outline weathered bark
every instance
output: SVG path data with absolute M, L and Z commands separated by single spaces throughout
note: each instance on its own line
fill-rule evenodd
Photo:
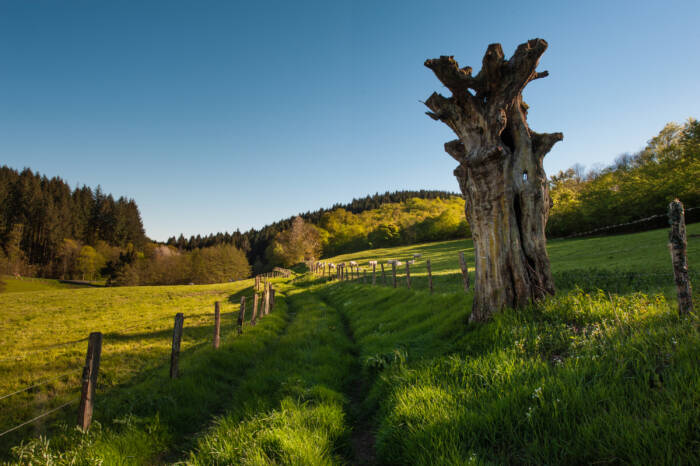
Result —
M 547 76 L 547 72 L 536 72 L 537 63 L 548 46 L 543 39 L 533 39 L 519 46 L 511 58 L 506 61 L 500 44 L 490 44 L 483 59 L 481 71 L 474 78 L 470 67 L 460 68 L 451 55 L 424 62 L 453 94 L 448 98 L 434 92 L 424 104 L 432 111 L 427 113 L 431 118 L 445 122 L 459 138 L 445 144 L 445 151 L 460 163 L 454 172 L 466 201 L 465 210 L 472 234 L 475 252 L 475 287 L 471 321 L 486 321 L 494 313 L 506 307 L 520 307 L 555 292 L 546 247 L 545 229 L 551 202 L 542 160 L 555 143 L 563 138 L 561 133 L 535 133 L 527 125 L 527 105 L 523 102 L 521 92 L 530 81 Z
M 686 315 L 693 312 L 692 289 L 689 277 L 687 257 L 687 244 L 684 206 L 677 198 L 669 204 L 668 211 L 669 222 L 671 226 L 669 234 L 669 248 L 671 255 L 675 281 L 677 289 L 679 315 Z

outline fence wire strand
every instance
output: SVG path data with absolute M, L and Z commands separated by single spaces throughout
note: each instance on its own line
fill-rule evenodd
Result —
M 38 387 L 45 385 L 49 383 L 69 376 L 73 374 L 73 372 L 68 373 L 41 382 L 24 388 L 11 393 L 0 396 L 0 400 L 7 398 L 12 396 L 29 390 Z
M 34 422 L 55 412 L 78 401 L 78 398 L 75 398 L 70 401 L 43 413 L 31 419 L 9 429 L 1 433 L 0 434 L 0 438 L 18 429 Z

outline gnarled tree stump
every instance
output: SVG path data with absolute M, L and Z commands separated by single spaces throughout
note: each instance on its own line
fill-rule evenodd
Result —
M 547 76 L 548 71 L 536 72 L 537 63 L 548 46 L 543 39 L 533 39 L 519 46 L 511 58 L 506 61 L 500 44 L 490 44 L 483 59 L 481 71 L 474 77 L 470 67 L 460 68 L 451 55 L 428 60 L 424 63 L 453 94 L 448 98 L 434 92 L 425 103 L 430 110 L 429 117 L 447 124 L 459 138 L 445 144 L 445 151 L 460 163 L 454 172 L 466 201 L 465 211 L 474 242 L 476 275 L 473 308 L 470 321 L 485 321 L 494 313 L 505 307 L 520 307 L 555 292 L 546 247 L 545 227 L 551 205 L 546 175 L 543 168 L 543 159 L 555 143 L 563 139 L 562 133 L 535 133 L 527 125 L 527 105 L 523 102 L 521 92 L 530 81 Z

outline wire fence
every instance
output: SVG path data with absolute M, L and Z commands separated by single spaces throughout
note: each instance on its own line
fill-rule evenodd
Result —
M 114 338 L 129 336 L 129 331 L 151 329 L 155 326 L 161 327 L 158 331 L 172 330 L 171 324 L 160 326 L 160 321 L 171 320 L 173 316 L 163 316 L 130 322 L 119 328 L 117 332 L 106 333 L 107 341 Z M 0 396 L 0 401 L 8 400 L 15 396 L 35 390 L 61 380 L 80 375 L 80 369 L 76 367 L 73 371 L 65 373 L 33 383 Z M 75 398 L 47 410 L 0 433 L 0 438 L 7 435 L 76 403 L 80 398 Z M 34 356 L 38 354 L 54 352 L 59 349 L 73 346 L 88 341 L 88 337 L 76 340 L 56 343 L 45 347 L 28 349 L 22 352 Z M 216 316 L 216 313 L 207 312 L 211 307 L 199 306 L 190 310 L 194 312 L 182 317 L 193 324 L 198 324 Z M 205 346 L 213 344 L 203 333 L 194 337 L 196 341 L 184 340 L 182 351 L 191 354 Z M 172 354 L 165 354 L 148 358 L 149 361 L 158 361 L 157 367 L 172 362 Z M 230 305 L 237 305 L 237 300 L 245 298 L 246 303 L 253 299 L 257 293 L 229 298 Z M 224 312 L 219 312 L 219 317 L 228 316 L 238 316 L 241 309 Z M 273 275 L 263 277 L 261 282 L 267 282 L 272 278 L 279 278 L 283 274 L 279 272 Z M 19 356 L 0 359 L 0 362 L 22 360 Z M 47 403 L 58 398 L 61 395 L 57 395 L 48 400 L 41 401 Z M 256 308 L 257 317 L 261 319 L 262 301 L 259 312 Z M 215 325 L 215 321 L 211 320 L 211 325 Z M 95 388 L 102 389 L 100 384 Z M 236 335 L 235 331 L 230 335 Z

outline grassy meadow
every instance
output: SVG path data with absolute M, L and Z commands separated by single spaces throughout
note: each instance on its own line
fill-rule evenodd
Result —
M 83 288 L 89 285 L 66 283 L 53 279 L 49 279 L 29 277 L 23 277 L 20 279 L 7 275 L 2 275 L 0 278 L 0 293 L 28 292 L 31 291 L 41 291 L 59 289 L 70 289 Z
M 457 253 L 462 250 L 473 265 L 471 241 L 455 241 L 367 251 L 336 257 L 331 261 L 410 259 L 415 252 L 423 255 L 411 270 L 412 290 L 401 280 L 397 289 L 354 282 L 330 282 L 307 274 L 277 281 L 278 297 L 274 312 L 237 337 L 232 330 L 240 296 L 252 294 L 252 280 L 218 285 L 57 290 L 0 294 L 1 324 L 0 342 L 9 350 L 0 362 L 0 396 L 39 381 L 70 374 L 32 391 L 0 400 L 3 430 L 76 396 L 88 333 L 99 329 L 105 334 L 94 425 L 86 434 L 73 427 L 76 409 L 72 406 L 0 440 L 0 452 L 10 464 L 502 464 L 652 463 L 657 464 L 696 464 L 700 456 L 700 366 L 700 337 L 698 316 L 678 317 L 665 229 L 636 234 L 549 242 L 550 257 L 559 294 L 524 310 L 501 312 L 488 324 L 468 324 L 471 294 L 463 292 Z M 174 313 L 186 313 L 181 378 L 171 382 L 166 371 Z M 688 225 L 690 273 L 697 291 L 699 285 L 694 267 L 700 261 L 699 224 Z M 217 352 L 211 348 L 213 301 L 223 302 L 222 347 Z M 428 293 L 424 264 L 429 257 L 434 265 L 436 293 Z

